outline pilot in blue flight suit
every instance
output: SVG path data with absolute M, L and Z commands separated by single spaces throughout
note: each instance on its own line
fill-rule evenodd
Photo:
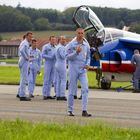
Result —
M 134 85 L 133 83 L 134 87 L 134 91 L 132 92 L 139 93 L 140 93 L 140 55 L 139 50 L 135 49 L 137 50 L 134 50 L 134 55 L 132 56 L 131 63 L 136 66 L 136 69 L 133 75 Z
M 43 47 L 42 54 L 42 59 L 43 57 L 45 61 L 44 64 L 44 80 L 42 92 L 44 101 L 45 100 L 50 99 L 56 99 L 50 95 L 51 89 L 52 84 L 54 80 L 55 62 L 56 62 L 55 54 L 56 48 L 55 49 L 56 45 L 55 47 L 56 43 L 56 39 L 55 36 L 50 36 L 49 41 L 49 43 L 44 45 Z
M 19 91 L 17 97 L 21 98 L 20 99 L 20 101 L 30 101 L 31 99 L 26 97 L 26 84 L 28 81 L 28 75 L 29 59 L 29 51 L 30 43 L 32 39 L 32 34 L 31 32 L 27 32 L 27 33 L 24 40 L 21 43 L 19 47 L 19 61 L 18 65 L 19 63 L 20 73 L 20 82 Z
M 90 117 L 91 115 L 92 114 L 88 114 L 87 110 L 88 98 L 88 83 L 86 71 L 89 67 L 90 61 L 90 47 L 88 43 L 84 38 L 84 29 L 80 28 L 79 27 L 76 31 L 76 38 L 75 38 L 66 46 L 67 48 L 67 58 L 69 62 L 68 65 L 69 63 L 68 69 L 69 69 L 68 73 L 69 79 L 69 85 L 68 102 L 68 115 L 70 116 L 74 116 L 73 112 L 74 96 L 75 91 L 77 84 L 77 80 L 79 80 L 81 85 L 82 103 L 82 116 L 86 117 Z
M 56 99 L 59 100 L 67 100 L 65 96 L 66 86 L 66 51 L 65 47 L 66 43 L 66 38 L 63 36 L 62 35 L 59 39 L 59 43 L 56 48 L 55 57 L 56 55 L 55 71 L 56 75 L 55 73 L 56 83 L 55 82 L 56 89 Z
M 36 78 L 37 74 L 40 74 L 41 66 L 42 59 L 41 52 L 38 48 L 35 47 L 37 47 L 37 43 L 36 39 L 33 39 L 32 42 L 32 46 L 31 46 L 29 51 L 30 55 L 29 64 L 30 62 L 29 66 L 29 70 L 28 75 L 29 73 L 28 84 L 28 89 L 29 97 L 33 98 L 35 96 L 33 95 L 35 86 Z

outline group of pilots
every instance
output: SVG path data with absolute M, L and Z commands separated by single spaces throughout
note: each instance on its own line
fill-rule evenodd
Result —
M 56 36 L 50 36 L 49 43 L 45 44 L 42 48 L 42 53 L 37 47 L 37 40 L 33 38 L 32 32 L 27 32 L 19 46 L 19 63 L 18 63 L 20 71 L 20 82 L 17 97 L 22 101 L 30 101 L 34 96 L 34 92 L 37 74 L 40 74 L 41 69 L 42 59 L 44 59 L 44 79 L 43 86 L 42 90 L 43 100 L 47 100 L 51 99 L 62 100 L 66 101 L 67 99 L 67 104 L 68 116 L 74 116 L 73 110 L 74 102 L 77 92 L 77 82 L 79 79 L 81 86 L 82 109 L 82 116 L 88 117 L 92 115 L 87 112 L 88 98 L 88 86 L 87 73 L 86 73 L 89 68 L 90 62 L 90 47 L 88 43 L 84 37 L 84 29 L 78 28 L 76 31 L 76 37 L 74 38 L 67 44 L 65 36 L 61 36 L 58 40 L 58 44 L 56 45 Z M 135 49 L 131 62 L 132 64 L 136 64 L 137 68 L 134 74 L 134 88 L 135 92 L 139 92 L 139 68 L 140 58 L 139 51 Z M 54 85 L 55 93 L 55 97 L 51 96 L 51 92 L 52 82 Z M 66 88 L 67 74 L 68 76 L 68 96 L 66 99 L 65 91 L 66 93 Z M 28 89 L 29 97 L 26 97 L 26 85 L 28 81 Z M 66 68 L 68 64 L 68 75 Z
M 67 45 L 65 36 L 61 36 L 58 40 L 58 44 L 56 46 L 56 37 L 54 36 L 50 36 L 49 41 L 49 43 L 44 45 L 42 48 L 42 52 L 38 49 L 37 48 L 37 40 L 33 39 L 33 35 L 32 32 L 27 32 L 27 33 L 24 38 L 19 47 L 19 59 L 20 79 L 20 83 L 19 85 L 17 97 L 22 101 L 30 101 L 34 96 L 34 91 L 36 79 L 37 74 L 39 74 L 41 70 L 42 59 L 44 59 L 44 79 L 43 86 L 42 90 L 43 100 L 55 99 L 56 98 L 56 100 L 67 100 L 67 104 L 68 116 L 74 116 L 73 110 L 74 100 L 75 95 L 77 91 L 77 81 L 79 80 L 81 85 L 82 107 L 82 116 L 86 117 L 90 117 L 92 115 L 87 112 L 88 98 L 88 82 L 87 75 L 86 71 L 89 69 L 90 59 L 90 47 L 88 43 L 84 38 L 84 29 L 80 28 L 79 27 L 76 31 L 76 37 L 70 41 Z M 69 89 L 68 93 L 68 97 L 66 99 L 65 91 L 66 93 L 66 88 L 67 74 L 66 65 L 68 65 L 68 82 L 69 80 L 68 89 Z M 57 97 L 51 96 L 51 91 L 52 83 L 54 84 L 55 94 L 55 95 Z M 29 97 L 26 97 L 26 84 L 28 81 L 28 89 Z

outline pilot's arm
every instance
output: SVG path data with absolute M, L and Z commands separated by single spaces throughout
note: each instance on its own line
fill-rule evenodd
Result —
M 72 60 L 76 57 L 78 53 L 77 53 L 75 49 L 74 51 L 74 49 L 71 42 L 67 44 L 69 45 L 66 46 L 67 49 L 66 50 L 66 55 L 68 60 Z
M 42 54 L 42 58 L 46 59 L 45 60 L 49 59 L 50 60 L 54 59 L 54 53 L 49 53 L 49 46 L 48 45 L 44 45 L 43 47 Z
M 135 56 L 136 55 L 133 55 L 131 60 L 131 64 L 136 65 Z
M 29 48 L 24 42 L 20 47 L 20 52 L 22 56 L 23 56 L 25 60 L 28 60 L 29 58 Z
M 39 51 L 39 55 L 38 62 L 39 69 L 38 72 L 39 70 L 38 74 L 41 70 L 42 58 L 42 55 L 40 49 Z

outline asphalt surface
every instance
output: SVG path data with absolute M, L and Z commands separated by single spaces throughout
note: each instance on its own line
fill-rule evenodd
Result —
M 42 121 L 55 123 L 64 123 L 69 122 L 80 123 L 90 123 L 95 121 L 93 120 L 101 120 L 114 125 L 124 127 L 140 128 L 140 93 L 131 93 L 131 91 L 126 91 L 118 92 L 114 90 L 99 90 L 95 89 L 89 90 L 89 99 L 88 112 L 92 114 L 92 117 L 88 118 L 85 118 L 81 116 L 81 100 L 75 100 L 74 107 L 74 112 L 75 116 L 71 117 L 67 116 L 67 102 L 65 101 L 49 100 L 43 100 L 41 93 L 42 89 L 42 87 L 36 87 L 35 92 L 35 98 L 31 99 L 33 100 L 29 102 L 23 101 L 19 101 L 19 100 L 16 96 L 18 88 L 18 86 L 10 85 L 0 85 L 0 119 L 5 119 L 12 120 L 18 118 L 25 120 L 28 120 L 38 122 L 42 122 Z M 78 96 L 80 96 L 80 89 L 78 89 Z M 54 95 L 53 88 L 52 90 L 52 95 Z

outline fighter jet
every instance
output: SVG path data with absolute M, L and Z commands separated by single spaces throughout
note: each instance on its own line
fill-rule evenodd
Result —
M 88 6 L 84 6 L 82 5 L 76 9 L 73 15 L 73 20 L 76 25 L 78 28 L 80 27 L 84 29 L 86 33 L 86 38 L 89 43 L 91 47 L 91 61 L 90 65 L 93 66 L 97 73 L 97 79 L 101 84 L 101 88 L 104 89 L 109 89 L 111 85 L 111 81 L 120 81 L 118 82 L 131 81 L 132 79 L 132 73 L 133 73 L 135 69 L 133 65 L 131 64 L 131 60 L 133 53 L 134 49 L 136 49 L 140 50 L 140 34 L 138 34 L 114 28 L 108 28 L 104 27 L 104 26 L 96 15 Z

